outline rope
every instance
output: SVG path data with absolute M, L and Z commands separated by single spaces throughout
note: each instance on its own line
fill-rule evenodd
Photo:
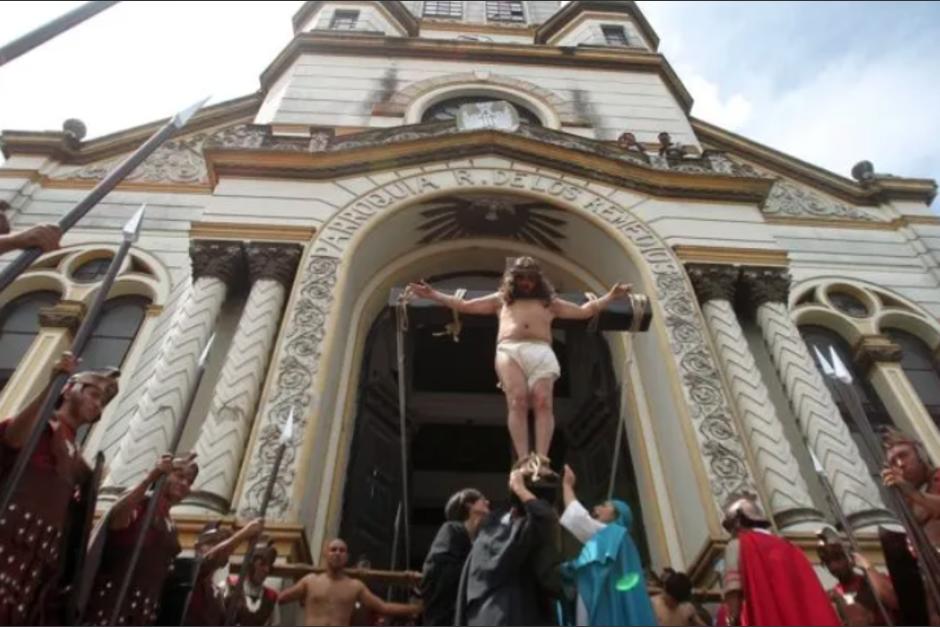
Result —
M 462 330 L 462 323 L 459 316 L 459 313 L 456 308 L 451 308 L 453 321 L 445 325 L 444 331 L 433 333 L 432 336 L 435 337 L 450 335 L 455 343 L 461 341 L 459 337 Z M 467 292 L 466 288 L 460 288 L 455 291 L 454 297 L 459 300 L 463 300 Z
M 621 444 L 624 439 L 626 416 L 627 412 L 625 407 L 621 407 L 620 416 L 618 422 L 617 433 L 614 443 L 614 449 L 608 488 L 607 495 L 607 501 L 612 500 L 615 486 L 616 474 L 619 463 L 619 459 Z M 633 343 L 632 336 L 628 336 L 628 341 L 624 363 L 623 387 L 625 391 L 629 388 L 631 377 L 630 372 L 633 362 Z
M 590 333 L 595 333 L 598 329 L 600 314 L 600 308 L 596 306 L 593 306 L 594 314 L 587 324 L 587 331 Z M 584 292 L 587 299 L 592 305 L 596 303 L 598 299 L 597 295 L 592 292 Z
M 405 289 L 400 296 L 396 308 L 396 347 L 398 371 L 398 385 L 400 429 L 400 444 L 402 483 L 401 520 L 404 539 L 404 562 L 406 570 L 410 565 L 410 542 L 409 507 L 410 503 L 408 477 L 408 452 L 405 371 L 404 336 L 409 326 L 407 307 L 407 302 L 411 295 L 410 290 Z

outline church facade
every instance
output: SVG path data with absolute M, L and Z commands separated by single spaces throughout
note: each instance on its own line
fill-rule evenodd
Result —
M 552 458 L 575 466 L 588 499 L 601 500 L 610 485 L 635 508 L 637 536 L 650 566 L 688 570 L 703 589 L 715 586 L 724 542 L 719 515 L 727 499 L 745 490 L 757 494 L 778 530 L 809 548 L 820 525 L 834 523 L 833 498 L 875 552 L 874 528 L 892 520 L 856 432 L 816 367 L 813 348 L 842 356 L 873 423 L 895 425 L 921 439 L 934 461 L 940 460 L 940 219 L 930 209 L 936 182 L 877 173 L 865 162 L 847 179 L 694 118 L 691 96 L 658 48 L 659 37 L 633 2 L 409 1 L 306 1 L 294 16 L 294 37 L 263 72 L 258 93 L 208 107 L 158 150 L 0 297 L 0 414 L 11 415 L 37 393 L 53 360 L 68 344 L 120 239 L 119 228 L 142 202 L 148 205 L 143 234 L 122 271 L 86 355 L 86 364 L 121 366 L 122 390 L 99 424 L 83 436 L 85 453 L 106 455 L 105 500 L 142 478 L 183 423 L 182 448 L 196 450 L 201 469 L 192 497 L 173 512 L 189 535 L 209 518 L 253 515 L 261 504 L 283 425 L 291 414 L 296 422 L 267 513 L 285 565 L 315 561 L 325 541 L 339 534 L 349 540 L 352 557 L 386 569 L 418 568 L 449 493 L 471 484 L 503 500 L 510 453 L 503 401 L 491 367 L 496 326 L 465 325 L 458 340 L 431 324 L 403 327 L 390 292 L 420 278 L 444 289 L 494 289 L 508 256 L 536 256 L 561 293 L 600 293 L 619 280 L 648 296 L 654 318 L 645 333 L 560 330 L 554 338 L 564 374 L 556 387 L 558 423 Z M 60 132 L 3 131 L 0 199 L 14 228 L 56 220 L 163 122 L 157 122 L 88 141 L 73 123 Z M 198 378 L 197 361 L 211 340 L 207 372 Z M 404 417 L 399 404 L 398 371 L 404 372 Z

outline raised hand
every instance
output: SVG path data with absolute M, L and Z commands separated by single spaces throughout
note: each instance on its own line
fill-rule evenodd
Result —
M 247 537 L 255 537 L 261 534 L 263 530 L 264 526 L 264 519 L 258 518 L 251 521 L 245 525 L 244 530 Z
M 169 475 L 173 470 L 173 458 L 172 454 L 167 453 L 162 455 L 151 472 L 151 474 L 154 479 L 162 476 Z
M 52 369 L 52 376 L 54 377 L 60 374 L 72 375 L 75 371 L 80 363 L 81 359 L 76 357 L 69 351 L 65 351 L 55 363 Z
M 574 489 L 576 482 L 576 476 L 574 472 L 569 465 L 566 464 L 564 467 L 563 480 L 563 485 L 570 488 Z
M 903 471 L 899 468 L 893 466 L 884 468 L 881 474 L 884 485 L 888 487 L 896 487 L 904 493 L 908 494 L 914 491 L 914 486 L 904 479 L 903 475 Z
M 414 297 L 426 299 L 434 299 L 435 291 L 427 282 L 423 281 L 416 282 L 409 284 L 408 289 Z
M 622 298 L 626 296 L 632 292 L 632 285 L 627 283 L 617 283 L 612 286 L 608 293 L 611 298 L 616 299 Z

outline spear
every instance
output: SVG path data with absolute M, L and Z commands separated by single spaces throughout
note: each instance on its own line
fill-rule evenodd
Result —
M 57 222 L 63 234 L 67 231 L 86 215 L 89 211 L 165 141 L 182 128 L 195 113 L 208 99 L 208 97 L 181 111 L 174 116 L 104 178 L 76 205 Z M 25 250 L 0 272 L 0 293 L 4 290 L 43 253 L 39 247 L 32 247 Z
M 279 443 L 274 462 L 266 487 L 258 516 L 263 521 L 272 496 L 275 484 L 283 458 L 292 438 L 294 415 L 294 408 L 292 405 L 280 436 Z M 241 565 L 235 591 L 234 589 L 232 596 L 232 601 L 228 606 L 226 612 L 225 625 L 231 625 L 235 620 L 239 605 L 242 601 L 244 593 L 244 586 L 253 557 L 257 543 L 253 542 L 246 553 Z
M 118 626 L 120 614 L 142 552 L 147 533 L 153 522 L 160 499 L 167 479 L 167 475 L 161 475 L 155 482 L 148 502 L 148 506 L 140 525 L 126 573 L 115 601 L 109 624 Z M 199 359 L 194 384 L 184 412 L 180 416 L 171 440 L 169 450 L 172 455 L 176 454 L 186 423 L 186 418 L 192 410 L 202 378 L 205 372 L 208 356 L 215 337 L 213 334 L 209 339 Z
M 1 66 L 51 39 L 116 4 L 116 0 L 102 1 L 88 2 L 76 8 L 14 40 L 0 48 L 0 66 Z
M 101 311 L 119 271 L 132 245 L 138 239 L 146 205 L 142 205 L 122 229 L 122 242 L 112 260 L 100 287 L 77 331 L 71 346 L 70 351 L 76 358 L 80 357 L 98 323 Z M 38 412 L 36 421 L 25 444 L 18 452 L 15 464 L 0 494 L 0 512 L 6 512 L 12 498 L 21 480 L 53 413 L 62 391 L 71 376 L 67 373 L 58 371 L 52 380 Z
M 831 345 L 830 348 L 831 365 L 817 350 L 816 354 L 825 375 L 832 380 L 837 393 L 858 428 L 862 441 L 871 459 L 880 467 L 886 467 L 885 456 L 877 436 L 864 409 L 857 390 L 852 386 L 853 378 Z M 901 521 L 918 554 L 918 562 L 924 576 L 926 586 L 933 600 L 935 607 L 940 606 L 940 560 L 934 547 L 925 534 L 899 489 L 895 486 L 887 491 L 892 508 Z

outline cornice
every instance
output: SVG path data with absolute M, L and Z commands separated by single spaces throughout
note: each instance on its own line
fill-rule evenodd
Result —
M 854 181 L 771 148 L 760 143 L 731 132 L 694 117 L 689 117 L 693 129 L 701 142 L 709 147 L 738 155 L 766 168 L 770 169 L 857 205 L 874 206 L 892 200 L 913 200 L 930 204 L 937 193 L 937 183 L 932 179 L 905 178 L 901 177 L 876 178 L 871 184 L 864 186 Z
M 495 153 L 513 159 L 536 161 L 541 165 L 593 180 L 605 181 L 659 197 L 670 198 L 717 199 L 758 204 L 765 198 L 774 182 L 770 179 L 662 170 L 569 147 L 552 144 L 515 133 L 484 130 L 464 133 L 456 133 L 321 152 L 308 152 L 207 148 L 205 154 L 211 183 L 215 185 L 220 177 L 311 179 L 326 180 L 365 172 L 405 167 L 423 163 Z
M 103 159 L 134 150 L 170 119 L 166 118 L 79 143 L 61 131 L 31 131 L 5 130 L 0 133 L 0 148 L 7 159 L 14 154 L 27 154 L 46 155 L 64 164 L 83 164 Z M 254 116 L 263 99 L 262 93 L 255 93 L 207 107 L 197 112 L 180 134 L 187 134 L 229 122 L 234 122 Z

